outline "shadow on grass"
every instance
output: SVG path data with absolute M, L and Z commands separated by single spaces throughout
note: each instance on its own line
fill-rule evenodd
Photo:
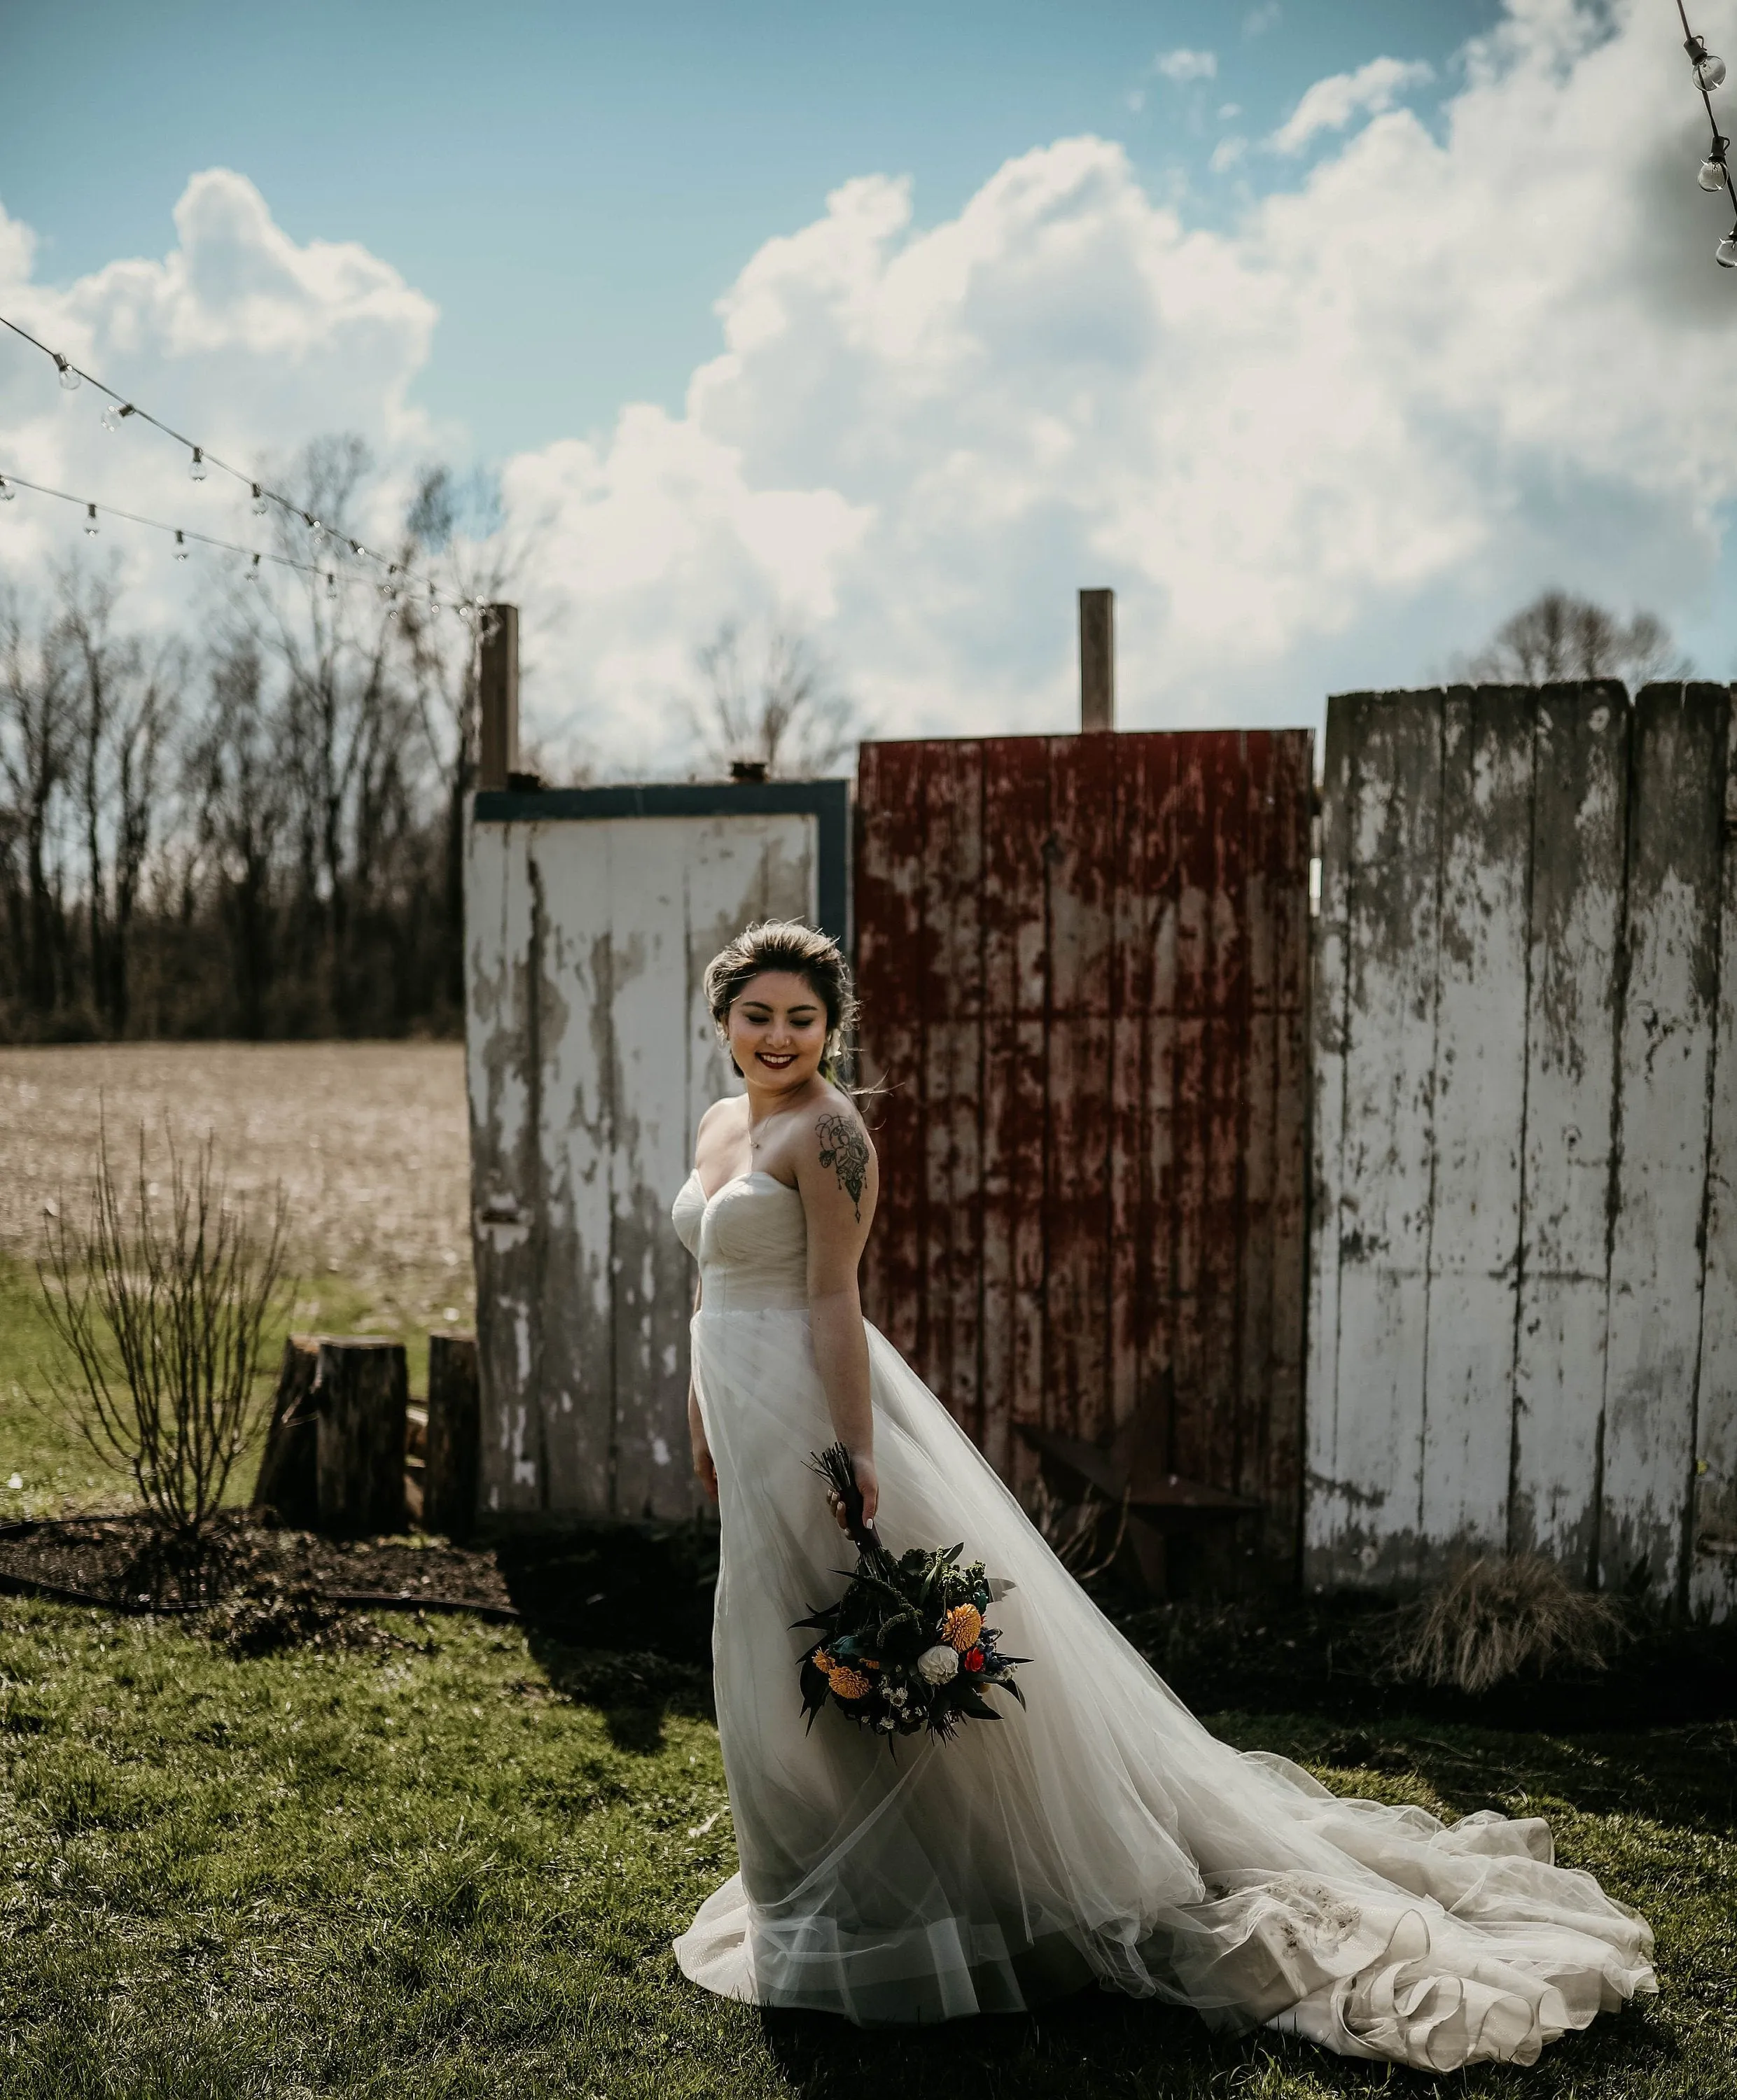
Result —
M 1053 2095 L 1088 2100 L 1112 2094 L 1141 2100 L 1191 2100 L 1235 2093 L 1441 2094 L 1441 2076 L 1334 2055 L 1288 2037 L 1216 2034 L 1188 2010 L 1091 1988 L 1031 2014 L 976 2018 L 922 2030 L 859 2030 L 824 2015 L 766 2011 L 758 2015 L 764 2045 L 801 2100 L 880 2100 L 889 2092 L 946 2093 L 949 2100 L 1044 2100 Z M 1646 2007 L 1602 2018 L 1589 2030 L 1551 2045 L 1527 2077 L 1529 2091 L 1565 2095 L 1592 2089 L 1677 2090 L 1662 2079 L 1680 2054 L 1675 2040 Z M 1456 2076 L 1454 2091 L 1508 2091 L 1515 2074 L 1511 2067 L 1485 2067 Z

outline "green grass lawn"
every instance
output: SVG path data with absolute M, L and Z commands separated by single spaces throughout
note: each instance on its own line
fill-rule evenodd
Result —
M 1554 2046 L 1531 2073 L 1485 2071 L 1441 2083 L 1258 2038 L 1214 2040 L 1190 2014 L 1091 1993 L 1035 2017 L 975 2021 L 917 2035 L 864 2034 L 820 2017 L 764 2014 L 704 1996 L 679 1976 L 668 1942 L 733 1862 L 718 1749 L 687 1673 L 672 1668 L 662 1705 L 597 1705 L 600 1679 L 557 1646 L 453 1621 L 414 1633 L 426 1648 L 236 1661 L 191 1630 L 8 1600 L 0 1608 L 0 2083 L 9 2100 L 211 2100 L 211 2096 L 970 2096 L 1284 2100 L 1335 2093 L 1517 2091 L 1576 2100 L 1737 2095 L 1737 1837 L 1730 1726 L 1574 1740 L 1394 1723 L 1366 1731 L 1380 1772 L 1335 1771 L 1311 1756 L 1333 1739 L 1327 1722 L 1218 1716 L 1231 1740 L 1297 1754 L 1338 1787 L 1448 1810 L 1541 1808 L 1556 1825 L 1563 1855 L 1647 1912 L 1659 1931 L 1663 1997 Z

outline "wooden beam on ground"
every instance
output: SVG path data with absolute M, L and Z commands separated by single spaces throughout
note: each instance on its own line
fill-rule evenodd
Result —
M 368 1339 L 322 1339 L 318 1348 L 316 1469 L 320 1530 L 338 1537 L 400 1531 L 404 1524 L 408 1384 L 405 1352 L 403 1344 Z
M 480 1397 L 476 1338 L 474 1335 L 440 1332 L 430 1335 L 427 1441 L 423 1484 L 423 1523 L 425 1529 L 459 1541 L 470 1536 L 477 1508 L 480 1440 Z

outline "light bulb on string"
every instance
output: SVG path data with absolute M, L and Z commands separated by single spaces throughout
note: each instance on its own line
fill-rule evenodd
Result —
M 82 376 L 63 354 L 54 351 L 53 355 L 58 371 L 60 386 L 68 392 L 77 390 L 82 382 Z
M 252 554 L 250 566 L 245 572 L 246 580 L 256 585 L 263 582 L 262 558 L 259 554 L 256 552 Z
M 192 457 L 189 466 L 189 479 L 196 483 L 204 482 L 207 476 L 207 469 L 201 447 L 196 445 L 192 448 Z
M 96 506 L 93 502 L 86 505 L 86 517 L 83 528 L 86 536 L 94 538 L 99 535 L 99 527 Z
M 104 430 L 111 434 L 117 433 L 121 426 L 122 413 L 120 404 L 111 401 L 105 405 L 102 412 L 102 424 Z
M 1715 259 L 1721 267 L 1729 269 L 1737 269 L 1737 225 L 1719 243 L 1715 252 Z
M 10 502 L 15 500 L 16 492 L 3 476 L 0 476 L 0 501 Z
M 1710 94 L 1725 83 L 1728 69 L 1723 60 L 1708 51 L 1704 39 L 1696 35 L 1690 35 L 1685 44 L 1698 85 L 1703 91 Z
M 334 572 L 329 570 L 326 573 L 326 589 L 325 594 L 329 601 L 336 601 L 338 594 Z
M 1723 136 L 1715 135 L 1707 158 L 1700 167 L 1697 179 L 1700 188 L 1708 192 L 1717 192 L 1724 188 L 1727 180 L 1726 153 L 1730 141 Z
M 251 486 L 251 513 L 256 516 L 263 516 L 267 514 L 267 502 L 259 484 L 254 482 Z
M 325 535 L 326 529 L 322 522 L 310 514 L 303 512 L 304 521 L 316 544 Z
M 185 544 L 183 531 L 179 528 L 175 532 L 175 545 L 172 557 L 178 562 L 186 562 L 189 557 L 189 550 Z

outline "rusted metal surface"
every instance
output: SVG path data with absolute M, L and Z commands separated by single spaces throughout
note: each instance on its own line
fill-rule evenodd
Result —
M 740 808 L 740 813 L 561 816 L 561 795 L 496 799 L 516 814 L 470 824 L 466 880 L 467 1034 L 482 1419 L 480 1515 L 486 1522 L 555 1516 L 679 1518 L 696 1506 L 684 1423 L 692 1268 L 669 1224 L 669 1204 L 689 1171 L 698 1118 L 712 1101 L 739 1088 L 714 1035 L 701 983 L 706 963 L 746 922 L 770 916 L 838 917 L 844 879 L 845 783 L 825 783 L 826 814 Z M 695 801 L 696 790 L 634 791 L 648 806 Z
M 865 744 L 860 773 L 856 906 L 864 1077 L 886 1089 L 870 1110 L 882 1164 L 881 1210 L 864 1271 L 868 1308 L 1013 1485 L 1031 1488 L 1040 1459 L 1022 1429 L 1127 1454 L 1148 1474 L 1199 1484 L 1200 1507 L 1260 1506 L 1246 1540 L 1265 1575 L 1288 1577 L 1298 1543 L 1303 1341 L 1307 902 L 1311 740 L 1306 732 L 1112 735 Z
M 1722 686 L 1651 686 L 1631 706 L 1616 686 L 1350 695 L 1330 704 L 1315 999 L 1315 1145 L 1306 1573 L 1318 1584 L 1425 1578 L 1469 1550 L 1543 1550 L 1592 1584 L 1646 1583 L 1663 1601 L 1729 1609 L 1737 1542 L 1729 1539 L 1737 1445 L 1737 1352 L 1730 1341 L 1737 1253 L 1725 1166 L 1737 1149 L 1737 1043 L 1731 1033 L 1737 917 L 1726 803 L 1732 708 Z

